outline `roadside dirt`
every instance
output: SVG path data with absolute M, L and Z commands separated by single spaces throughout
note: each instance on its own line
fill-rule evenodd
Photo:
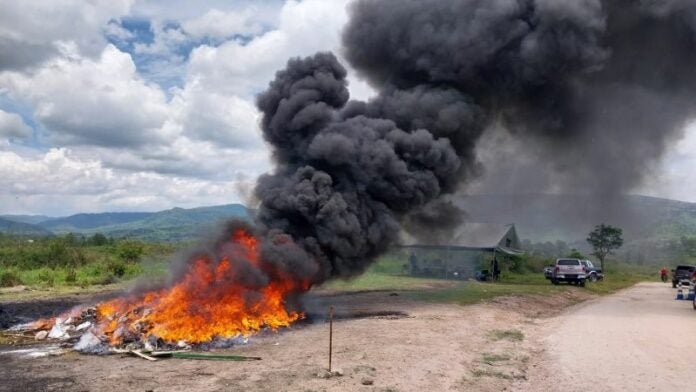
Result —
M 529 369 L 528 381 L 515 383 L 513 391 L 661 391 L 689 389 L 696 374 L 696 362 L 693 357 L 696 347 L 696 313 L 690 301 L 675 301 L 676 291 L 664 283 L 641 283 L 631 288 L 609 296 L 590 301 L 556 317 L 540 321 L 540 327 L 530 332 L 530 341 L 539 343 Z
M 308 319 L 284 331 L 252 337 L 248 344 L 218 351 L 223 352 L 262 357 L 262 362 L 219 362 L 172 359 L 153 362 L 126 356 L 93 356 L 70 353 L 61 356 L 32 358 L 30 352 L 10 352 L 15 347 L 0 347 L 0 390 L 121 391 L 409 391 L 425 390 L 440 391 L 501 391 L 527 379 L 530 366 L 539 350 L 536 342 L 530 339 L 544 318 L 558 313 L 567 307 L 589 297 L 582 289 L 570 287 L 563 294 L 551 297 L 500 298 L 485 304 L 466 306 L 432 304 L 413 300 L 404 292 L 314 293 L 308 304 Z M 343 376 L 323 378 L 328 360 L 328 326 L 325 319 L 327 305 L 335 305 L 338 320 L 334 324 L 334 369 L 339 369 Z

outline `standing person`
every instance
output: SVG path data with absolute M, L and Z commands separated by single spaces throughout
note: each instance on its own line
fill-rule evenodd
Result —
M 417 274 L 418 272 L 418 263 L 417 258 L 415 254 L 415 252 L 412 252 L 409 259 L 410 263 L 410 269 L 411 275 Z
M 661 280 L 664 282 L 667 282 L 668 278 L 668 270 L 665 268 L 667 267 L 662 267 L 660 271 Z
M 492 263 L 493 281 L 498 281 L 500 272 L 499 264 L 497 259 L 498 258 L 494 256 Z

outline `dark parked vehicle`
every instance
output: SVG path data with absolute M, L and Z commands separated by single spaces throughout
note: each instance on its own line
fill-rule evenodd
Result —
M 552 279 L 553 275 L 554 265 L 550 265 L 544 268 L 544 275 L 546 279 Z
M 604 277 L 603 271 L 599 268 L 594 266 L 590 260 L 582 260 L 580 261 L 585 268 L 587 276 L 587 280 L 591 282 L 596 282 L 603 279 Z
M 687 285 L 691 283 L 693 275 L 696 270 L 696 266 L 690 265 L 680 265 L 672 270 L 672 285 L 675 289 L 679 283 Z

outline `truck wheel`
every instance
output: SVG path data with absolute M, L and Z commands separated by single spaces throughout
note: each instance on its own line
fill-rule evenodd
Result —
M 579 281 L 579 286 L 581 287 L 585 287 L 586 282 L 584 279 Z
M 674 281 L 672 281 L 672 288 L 676 288 L 677 286 L 676 282 Z
M 693 307 L 695 311 L 696 309 L 696 297 L 693 301 Z
M 560 283 L 555 279 L 552 278 L 551 281 L 552 284 L 557 285 Z
M 597 275 L 595 274 L 591 274 L 589 277 L 589 281 L 594 283 L 598 281 Z

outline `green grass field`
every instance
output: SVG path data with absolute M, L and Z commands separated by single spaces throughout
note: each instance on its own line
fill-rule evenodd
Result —
M 95 246 L 66 236 L 31 243 L 23 240 L 7 238 L 0 242 L 0 287 L 23 285 L 36 289 L 58 293 L 68 293 L 80 291 L 92 292 L 101 288 L 108 290 L 118 287 L 122 288 L 132 284 L 139 279 L 151 281 L 166 279 L 169 274 L 170 263 L 177 248 L 169 245 L 124 240 Z M 331 281 L 324 285 L 322 289 L 341 291 L 376 290 L 408 290 L 414 298 L 426 301 L 453 303 L 467 305 L 503 296 L 536 295 L 549 295 L 569 289 L 567 285 L 554 286 L 539 273 L 521 272 L 504 272 L 499 283 L 484 283 L 472 281 L 460 281 L 410 276 L 405 275 L 403 255 L 391 254 L 381 258 L 363 273 L 352 279 Z M 640 281 L 656 279 L 649 271 L 638 267 L 611 263 L 605 281 L 587 284 L 585 288 L 571 287 L 576 290 L 583 290 L 596 294 L 607 294 L 632 285 Z M 136 257 L 129 256 L 134 250 L 138 252 Z
M 336 281 L 326 284 L 325 288 L 340 290 L 413 290 L 412 296 L 419 300 L 444 303 L 454 303 L 464 305 L 472 304 L 502 296 L 548 295 L 562 292 L 569 289 L 584 290 L 590 293 L 601 295 L 612 293 L 631 286 L 642 281 L 648 281 L 656 279 L 657 275 L 651 275 L 649 270 L 629 265 L 619 265 L 610 267 L 606 278 L 602 281 L 594 283 L 587 283 L 585 288 L 576 287 L 565 284 L 553 285 L 540 273 L 503 273 L 499 283 L 468 281 L 457 281 L 407 276 L 401 274 L 401 267 L 403 263 L 393 258 L 384 258 L 370 268 L 362 275 L 352 280 L 346 281 Z

